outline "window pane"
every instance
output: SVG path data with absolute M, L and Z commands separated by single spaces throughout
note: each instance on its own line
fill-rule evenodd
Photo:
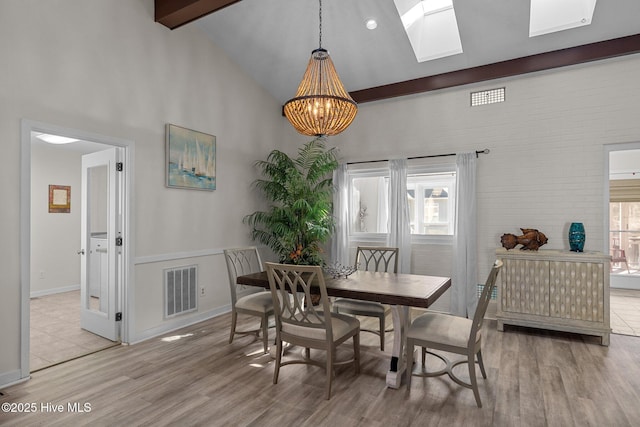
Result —
M 628 266 L 633 269 L 640 267 L 640 202 L 610 202 L 610 223 L 609 227 L 610 233 L 610 248 L 613 250 L 623 250 Z M 613 265 L 613 272 L 628 272 L 626 264 L 622 265 L 618 262 Z M 622 253 L 615 255 L 621 257 Z
M 368 177 L 356 177 L 351 180 L 351 203 L 350 210 L 351 221 L 350 228 L 352 232 L 361 233 L 387 233 L 388 205 L 388 177 L 382 176 L 370 176 Z
M 451 172 L 445 175 L 435 174 L 409 175 L 407 185 L 409 205 L 411 233 L 421 235 L 453 235 L 453 209 L 455 197 L 452 193 L 454 189 L 455 177 Z

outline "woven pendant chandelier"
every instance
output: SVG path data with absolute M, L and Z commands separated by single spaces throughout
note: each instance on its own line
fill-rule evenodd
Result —
M 319 0 L 319 30 L 319 48 L 312 51 L 310 60 L 295 97 L 287 101 L 284 105 L 284 114 L 291 124 L 299 133 L 312 136 L 331 135 L 339 134 L 349 126 L 357 114 L 357 104 L 345 90 L 340 80 L 327 50 L 322 48 L 322 0 Z

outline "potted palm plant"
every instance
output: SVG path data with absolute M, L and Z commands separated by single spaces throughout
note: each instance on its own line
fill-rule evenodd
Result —
M 334 229 L 335 223 L 332 213 L 332 199 L 333 193 L 332 172 L 338 167 L 337 152 L 336 148 L 326 149 L 324 137 L 318 137 L 299 148 L 297 157 L 293 158 L 278 150 L 273 150 L 265 160 L 256 162 L 256 166 L 264 177 L 253 182 L 254 186 L 261 191 L 270 204 L 268 210 L 255 212 L 246 216 L 243 221 L 250 226 L 252 239 L 266 245 L 277 254 L 281 263 L 304 265 L 324 265 L 322 254 L 322 246 L 330 237 Z

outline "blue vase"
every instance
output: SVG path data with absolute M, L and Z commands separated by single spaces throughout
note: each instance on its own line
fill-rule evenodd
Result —
M 583 224 L 575 222 L 571 224 L 569 229 L 568 238 L 571 251 L 578 252 L 583 252 L 585 240 L 585 230 Z

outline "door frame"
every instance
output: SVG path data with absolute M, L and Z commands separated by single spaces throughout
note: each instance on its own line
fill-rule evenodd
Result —
M 610 178 L 610 153 L 618 151 L 640 150 L 640 141 L 629 141 L 631 142 L 626 142 L 607 144 L 603 145 L 604 157 L 603 173 L 604 189 L 604 209 L 603 238 L 604 246 L 603 251 L 606 255 L 610 253 L 609 240 L 610 242 L 610 234 L 609 230 L 610 222 L 610 206 L 609 208 L 610 190 L 609 184 Z M 610 281 L 610 287 L 630 287 L 635 289 L 637 285 L 628 282 L 628 281 L 621 286 L 620 280 L 617 279 Z M 635 282 L 636 278 L 630 279 Z
M 132 166 L 134 159 L 135 145 L 133 141 L 92 133 L 81 130 L 25 119 L 21 119 L 21 166 L 20 189 L 20 262 L 21 306 L 20 334 L 21 338 L 20 351 L 20 364 L 21 380 L 30 377 L 29 357 L 30 353 L 30 287 L 31 279 L 30 275 L 31 229 L 31 135 L 33 131 L 52 134 L 124 148 L 124 180 L 122 200 L 124 204 L 122 209 L 123 215 L 123 262 L 118 291 L 118 304 L 123 315 L 121 327 L 121 339 L 123 343 L 129 342 L 130 332 L 133 328 L 132 316 L 133 296 L 129 283 L 133 279 L 132 262 L 134 250 L 133 245 L 133 229 L 130 219 L 132 218 L 133 182 Z

